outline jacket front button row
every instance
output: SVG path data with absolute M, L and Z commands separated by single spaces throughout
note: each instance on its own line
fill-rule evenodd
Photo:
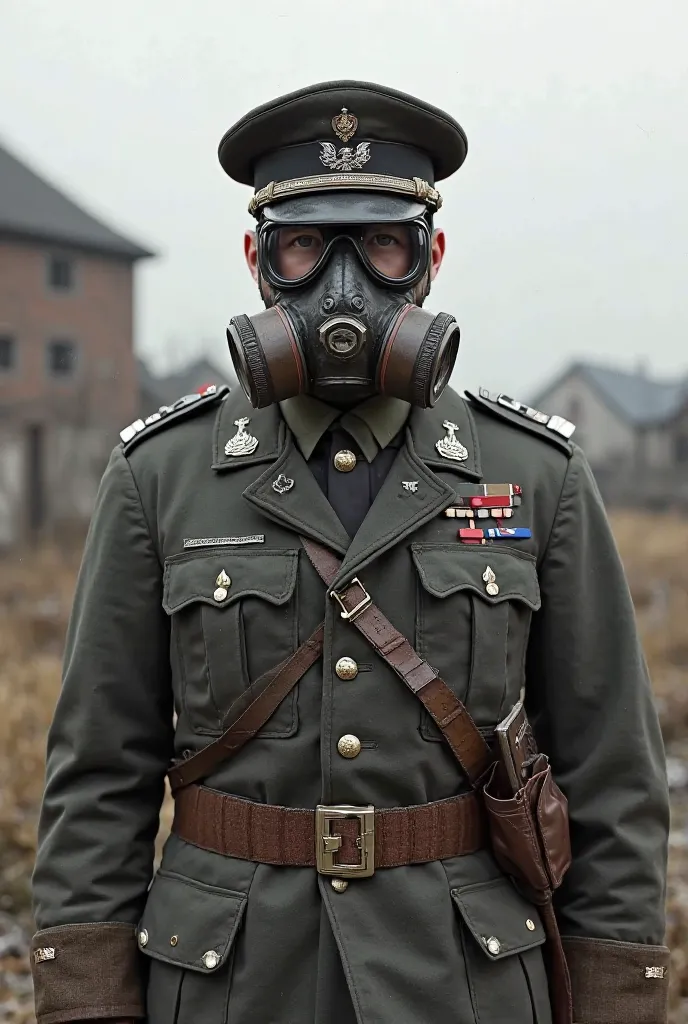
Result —
M 351 759 L 357 757 L 361 750 L 361 741 L 354 735 L 350 734 L 346 734 L 339 739 L 337 746 L 338 751 L 341 756 Z
M 358 671 L 358 666 L 355 660 L 348 657 L 342 657 L 335 663 L 335 672 L 339 679 L 347 681 L 356 678 Z

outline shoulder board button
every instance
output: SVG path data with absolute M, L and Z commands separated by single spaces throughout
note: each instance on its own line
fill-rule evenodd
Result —
M 218 387 L 211 385 L 201 392 L 197 392 L 183 396 L 171 405 L 163 406 L 144 420 L 138 419 L 121 431 L 120 436 L 125 455 L 140 441 L 172 422 L 196 410 L 223 399 L 230 390 L 227 386 Z
M 565 449 L 570 456 L 573 450 L 570 443 L 570 439 L 576 429 L 573 423 L 558 415 L 549 415 L 520 402 L 503 393 L 493 393 L 484 388 L 480 388 L 477 396 L 468 391 L 466 393 L 469 399 L 493 414 L 502 417 L 515 425 L 521 425 L 525 428 L 529 428 L 543 438 L 551 441 Z

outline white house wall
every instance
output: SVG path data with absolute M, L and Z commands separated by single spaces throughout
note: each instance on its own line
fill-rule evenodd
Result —
M 572 439 L 584 449 L 591 464 L 603 464 L 621 459 L 625 461 L 633 458 L 635 451 L 634 430 L 606 406 L 596 391 L 581 374 L 574 373 L 565 378 L 556 386 L 538 396 L 538 407 L 547 413 L 561 415 L 573 421 L 577 429 Z

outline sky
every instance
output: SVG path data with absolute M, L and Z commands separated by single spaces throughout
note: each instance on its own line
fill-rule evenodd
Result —
M 446 261 L 425 305 L 455 314 L 463 335 L 453 383 L 459 389 L 481 385 L 525 399 L 573 360 L 586 359 L 669 377 L 688 373 L 688 58 L 688 4 L 683 0 L 399 0 L 352 0 L 338 4 L 308 0 L 264 0 L 256 5 L 227 0 L 119 0 L 115 5 L 85 0 L 0 0 L 0 141 L 101 219 L 159 254 L 137 270 L 136 348 L 161 373 L 203 352 L 221 368 L 229 366 L 224 327 L 232 315 L 257 312 L 261 303 L 243 261 L 242 237 L 252 223 L 246 209 L 251 191 L 227 178 L 217 162 L 217 143 L 226 129 L 252 107 L 312 83 L 349 77 L 378 82 L 412 93 L 450 112 L 464 127 L 469 141 L 467 162 L 440 187 L 445 203 L 435 222 L 447 233 Z

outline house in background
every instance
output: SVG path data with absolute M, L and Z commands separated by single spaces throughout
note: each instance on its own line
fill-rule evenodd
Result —
M 531 404 L 547 412 L 560 414 L 575 423 L 577 428 L 573 438 L 585 451 L 605 500 L 610 504 L 641 505 L 659 507 L 688 505 L 688 377 L 671 381 L 654 380 L 641 368 L 635 373 L 583 362 L 573 364 L 536 394 Z
M 120 428 L 138 416 L 139 387 L 133 335 L 134 275 L 137 262 L 154 254 L 102 223 L 0 146 L 0 545 L 45 532 L 90 517 L 98 482 Z
M 138 416 L 142 419 L 157 411 L 160 406 L 172 404 L 181 397 L 201 390 L 212 383 L 218 387 L 226 385 L 233 389 L 237 384 L 228 352 L 224 373 L 206 358 L 197 358 L 183 368 L 171 374 L 163 376 L 153 375 L 143 360 L 138 359 L 139 397 Z

